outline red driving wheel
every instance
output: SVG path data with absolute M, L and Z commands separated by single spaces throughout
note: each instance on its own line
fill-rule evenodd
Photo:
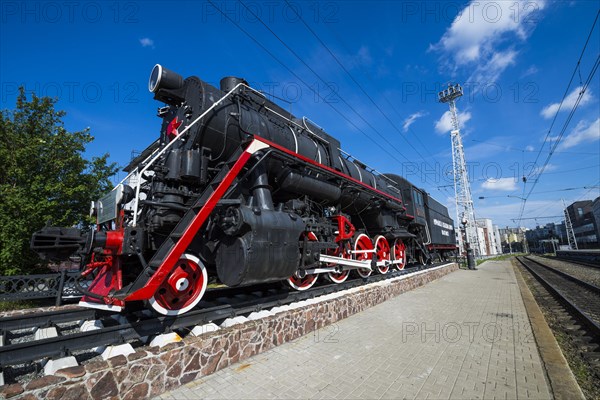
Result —
M 394 243 L 393 250 L 393 260 L 395 261 L 399 261 L 399 263 L 395 264 L 395 265 L 398 270 L 402 270 L 405 267 L 406 263 L 406 246 L 402 241 L 401 239 L 396 239 Z
M 354 255 L 356 260 L 362 261 L 371 260 L 373 256 L 373 244 L 370 239 L 366 234 L 361 234 L 356 238 L 354 248 L 355 251 Z M 369 277 L 372 273 L 372 269 L 362 269 L 360 268 L 356 270 L 358 275 L 363 278 Z
M 341 242 L 337 248 L 332 250 L 328 251 L 328 254 L 337 257 L 341 257 L 345 259 L 352 259 L 351 246 L 349 242 L 345 241 L 346 242 Z M 350 273 L 350 270 L 342 270 L 340 273 L 330 272 L 327 274 L 327 278 L 334 283 L 342 283 L 347 280 Z
M 381 265 L 377 265 L 377 271 L 382 274 L 386 274 L 389 270 L 389 263 L 391 259 L 391 255 L 389 243 L 385 237 L 380 235 L 376 237 L 375 247 L 377 259 L 378 264 L 381 262 L 386 262 L 385 264 Z
M 198 257 L 190 254 L 183 254 L 176 265 L 167 278 L 158 288 L 153 297 L 149 299 L 149 304 L 154 310 L 163 315 L 180 315 L 190 310 L 198 304 L 202 297 L 206 289 L 208 281 L 206 269 Z
M 286 280 L 286 281 L 289 286 L 294 289 L 300 291 L 306 290 L 313 286 L 316 281 L 318 277 L 318 274 L 308 274 L 303 277 L 301 277 L 296 273 Z M 318 241 L 317 236 L 312 232 L 307 232 L 302 234 L 300 240 L 304 240 L 305 236 L 308 241 Z

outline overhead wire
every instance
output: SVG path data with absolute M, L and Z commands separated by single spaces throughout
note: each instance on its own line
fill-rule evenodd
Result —
M 538 153 L 534 162 L 536 164 L 547 142 L 553 127 L 555 123 L 564 101 L 568 95 L 570 87 L 576 74 L 580 67 L 581 61 L 593 32 L 599 17 L 600 13 L 600 8 L 596 15 L 596 16 L 589 33 L 579 57 L 568 84 L 554 116 L 552 122 Z
M 584 84 L 581 88 L 578 96 L 557 138 L 554 142 L 539 173 L 535 179 L 529 191 L 522 201 L 518 221 L 522 218 L 526 206 L 527 200 L 535 188 L 546 168 L 551 157 L 561 141 L 565 131 L 569 124 L 582 99 L 585 92 L 597 70 L 600 63 L 600 54 L 596 60 Z M 600 15 L 600 8 L 597 13 L 591 28 L 577 62 L 565 91 L 553 118 L 552 122 L 538 153 L 535 160 L 534 165 L 536 165 L 543 150 L 549 138 L 564 101 L 568 95 L 572 83 L 575 76 L 581 65 L 582 60 L 597 22 Z M 525 192 L 525 186 L 523 192 Z
M 290 68 L 250 33 L 234 20 L 211 0 L 206 0 L 229 21 L 233 24 L 272 58 L 297 79 L 310 89 L 312 87 L 295 72 Z M 349 124 L 380 148 L 393 159 L 400 163 L 403 163 L 397 157 L 373 138 L 361 129 L 351 120 L 338 109 L 330 102 L 325 101 L 318 91 L 314 91 L 315 95 L 332 109 Z M 411 161 L 402 154 L 399 153 L 406 161 Z
M 430 167 L 429 162 L 412 144 L 400 130 L 396 124 L 392 120 L 374 100 L 370 94 L 364 88 L 352 74 L 343 64 L 335 54 L 311 27 L 307 23 L 288 0 L 285 0 L 288 5 L 294 12 L 298 18 L 304 25 L 307 29 L 319 42 L 327 51 L 336 62 L 355 84 L 371 102 L 406 142 L 425 163 L 426 166 Z M 428 154 L 435 163 L 441 166 L 442 165 L 431 152 L 431 149 L 423 144 L 418 135 L 414 134 L 409 125 L 406 130 L 413 134 L 413 136 L 421 146 Z M 383 92 L 381 95 L 393 111 L 401 118 L 402 117 L 396 108 L 386 95 Z M 445 187 L 443 189 L 447 195 L 454 196 L 455 194 Z M 364 73 L 359 65 L 359 70 L 372 82 L 370 75 Z M 418 168 L 424 177 L 425 183 L 427 180 L 427 174 L 423 174 L 421 168 Z M 437 168 L 434 165 L 433 170 L 437 172 Z M 340 42 L 338 37 L 338 42 Z
M 566 191 L 570 191 L 584 189 L 589 189 L 600 188 L 600 186 L 580 186 L 582 187 L 577 187 L 560 189 L 552 190 L 537 192 L 534 194 L 540 194 L 553 193 Z M 507 194 L 509 195 L 497 196 L 486 196 L 482 197 L 485 199 L 494 198 L 507 198 L 505 197 L 514 198 L 516 197 L 512 194 Z
M 302 17 L 290 3 L 289 0 L 284 0 L 307 29 L 327 51 L 334 60 L 352 81 L 369 100 L 379 112 L 400 135 L 409 146 L 427 163 L 429 162 L 423 156 L 405 137 L 397 126 L 376 102 L 368 92 L 364 88 L 327 45 L 306 22 Z
M 413 130 L 410 127 L 407 129 L 409 133 L 413 134 L 413 136 L 421 146 L 431 157 L 435 159 L 435 156 L 431 152 L 430 146 L 425 146 L 421 140 L 420 140 L 419 136 L 415 134 Z M 330 33 L 347 53 L 351 53 L 347 46 L 344 43 L 337 33 L 327 26 Z M 398 117 L 405 118 L 402 116 L 394 105 L 392 101 L 391 102 L 385 93 L 381 93 L 383 98 L 391 109 L 395 112 Z M 374 82 L 371 74 L 366 73 L 360 65 L 356 65 L 356 67 L 362 74 L 365 78 L 373 84 Z M 450 195 L 454 196 L 454 192 Z
M 430 167 L 429 162 L 406 137 L 392 120 L 375 101 L 348 69 L 344 65 L 330 48 L 312 28 L 308 24 L 297 11 L 288 0 L 285 1 L 306 28 L 326 50 L 334 60 L 352 81 L 376 108 L 379 112 L 401 136 L 403 140 L 407 143 L 424 162 L 426 166 Z M 441 165 L 432 153 L 430 149 L 423 144 L 417 135 L 408 127 L 408 131 L 412 133 L 415 138 L 432 158 L 435 163 Z M 398 116 L 401 117 L 398 111 L 383 92 L 382 96 Z M 454 197 L 454 193 L 450 193 L 448 189 L 443 190 L 448 194 Z M 437 169 L 434 165 L 432 170 L 437 171 Z M 425 173 L 425 182 L 427 177 Z
M 509 146 L 499 144 L 481 140 L 471 139 L 471 141 L 479 143 L 486 145 L 502 148 L 507 151 L 524 152 L 534 152 L 537 150 L 532 150 L 516 148 Z M 555 151 L 554 154 L 564 154 L 587 155 L 598 155 L 598 153 L 588 152 L 580 152 L 560 151 Z
M 599 191 L 598 195 L 600 195 L 600 185 L 600 180 L 596 181 L 594 181 L 590 184 L 587 185 L 582 188 L 586 189 L 588 189 L 585 193 L 580 196 L 575 200 L 572 200 L 571 203 L 579 201 L 586 197 L 591 192 L 595 189 Z M 554 200 L 556 201 L 537 210 L 538 213 L 542 213 L 550 209 L 556 205 L 556 202 L 560 201 L 562 199 L 558 199 Z M 525 217 L 521 219 L 525 220 Z
M 240 0 L 239 3 L 262 25 L 291 53 L 308 69 L 325 85 L 328 83 L 292 48 L 275 32 L 249 7 Z M 410 160 L 401 154 L 400 150 L 391 142 L 359 112 L 340 95 L 338 93 L 338 96 L 342 102 L 384 141 L 392 148 L 399 153 L 408 161 Z M 412 148 L 425 160 L 423 156 L 407 141 Z M 394 123 L 384 114 L 384 115 L 392 125 Z M 425 180 L 427 180 L 427 174 L 422 174 Z M 422 173 L 421 169 L 416 164 L 416 168 Z M 373 102 L 379 109 L 383 114 L 383 111 Z M 372 97 L 368 96 L 372 102 Z
M 536 186 L 545 170 L 554 152 L 560 143 L 565 132 L 570 122 L 582 99 L 585 92 L 597 70 L 600 65 L 600 54 L 596 59 L 596 60 L 591 70 L 585 83 L 580 92 L 578 97 L 569 114 L 563 126 L 546 159 L 539 173 L 535 179 L 522 205 L 519 217 L 520 219 L 523 214 L 526 202 Z

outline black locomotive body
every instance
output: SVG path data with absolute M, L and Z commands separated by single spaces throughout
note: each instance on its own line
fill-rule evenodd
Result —
M 425 205 L 427 218 L 430 235 L 427 247 L 430 252 L 440 259 L 445 260 L 454 255 L 457 249 L 456 242 L 456 234 L 452 219 L 450 217 L 447 208 L 430 196 L 427 195 Z
M 363 278 L 372 273 L 386 273 L 391 268 L 403 268 L 410 259 L 430 260 L 434 233 L 429 234 L 431 211 L 427 211 L 427 203 L 443 214 L 445 208 L 417 188 L 411 189 L 425 197 L 407 196 L 407 181 L 395 175 L 378 173 L 343 152 L 338 141 L 306 118 L 297 118 L 250 87 L 241 78 L 222 78 L 219 90 L 194 76 L 185 79 L 157 64 L 151 75 L 149 88 L 157 100 L 167 104 L 158 111 L 162 124 L 160 137 L 126 168 L 130 175 L 110 193 L 93 204 L 98 222 L 96 231 L 88 234 L 78 233 L 72 228 L 46 228 L 32 237 L 32 248 L 44 257 L 57 258 L 77 252 L 86 262 L 82 276 L 94 275 L 94 283 L 84 291 L 83 305 L 118 310 L 128 301 L 146 300 L 157 312 L 168 315 L 180 314 L 194 307 L 202 297 L 210 276 L 229 286 L 285 280 L 295 289 L 303 290 L 312 286 L 320 274 L 335 282 L 343 282 L 353 270 Z M 445 210 L 445 217 L 435 219 L 453 225 Z
M 409 224 L 408 230 L 416 237 L 410 244 L 407 250 L 407 256 L 422 263 L 439 260 L 445 260 L 456 253 L 457 247 L 453 221 L 449 216 L 447 208 L 432 197 L 424 190 L 417 187 L 403 177 L 393 174 L 387 174 L 387 177 L 394 181 L 400 189 L 407 214 L 415 217 Z

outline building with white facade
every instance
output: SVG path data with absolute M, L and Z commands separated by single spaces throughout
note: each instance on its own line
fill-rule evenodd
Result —
M 494 255 L 501 254 L 500 235 L 498 231 L 498 226 L 494 227 L 491 219 L 486 218 L 476 219 L 477 230 L 477 234 L 479 239 L 480 255 L 486 256 L 490 256 Z

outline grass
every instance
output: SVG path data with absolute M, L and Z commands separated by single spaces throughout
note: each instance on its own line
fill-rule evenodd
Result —
M 15 310 L 31 308 L 38 307 L 38 305 L 31 301 L 0 301 L 0 312 L 12 311 Z
M 209 283 L 207 286 L 207 288 L 211 289 L 226 288 L 227 286 L 223 284 L 214 282 L 216 283 Z
M 495 257 L 483 259 L 477 259 L 476 261 L 477 265 L 479 265 L 486 261 L 500 261 L 509 259 L 516 256 L 522 256 L 526 254 L 524 253 L 513 253 L 511 254 L 503 254 Z

